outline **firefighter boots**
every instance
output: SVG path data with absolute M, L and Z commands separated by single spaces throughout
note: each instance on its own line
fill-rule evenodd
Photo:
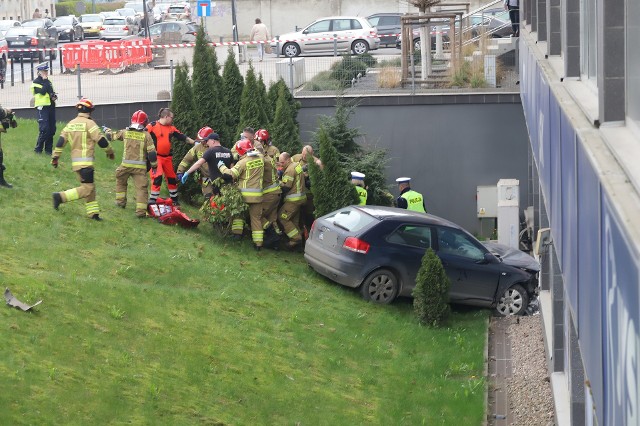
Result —
M 3 163 L 3 153 L 0 149 L 0 186 L 8 188 L 12 188 L 12 185 L 5 181 L 4 176 L 4 170 L 6 169 Z
M 55 191 L 52 195 L 53 205 L 54 209 L 57 210 L 58 210 L 60 204 L 63 202 L 60 193 L 56 192 Z

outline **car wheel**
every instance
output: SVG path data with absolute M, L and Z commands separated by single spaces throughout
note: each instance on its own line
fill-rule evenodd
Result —
M 76 40 L 75 39 L 74 33 L 70 33 L 69 38 L 69 42 L 72 43 Z
M 367 53 L 369 49 L 369 47 L 366 41 L 362 40 L 356 40 L 352 45 L 352 52 L 356 55 L 361 55 Z
M 417 52 L 421 50 L 421 43 L 420 38 L 416 38 L 414 41 L 414 51 L 416 51 Z
M 295 57 L 300 55 L 300 47 L 295 43 L 287 43 L 283 46 L 282 50 L 283 54 L 288 57 Z
M 362 297 L 366 300 L 379 304 L 389 304 L 397 297 L 399 290 L 399 283 L 395 274 L 391 271 L 387 269 L 379 269 L 369 275 L 362 284 L 360 289 Z
M 502 316 L 518 315 L 522 315 L 524 314 L 529 303 L 529 295 L 521 285 L 516 284 L 509 288 L 501 295 L 495 308 L 498 314 Z

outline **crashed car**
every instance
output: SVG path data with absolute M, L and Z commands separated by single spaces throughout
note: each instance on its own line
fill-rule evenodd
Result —
M 399 296 L 411 296 L 424 254 L 428 248 L 432 248 L 441 260 L 450 282 L 449 299 L 451 303 L 493 308 L 500 315 L 523 315 L 537 291 L 540 266 L 537 261 L 527 254 L 496 243 L 482 243 L 461 227 L 437 216 L 395 208 L 376 206 L 349 206 L 319 218 L 314 223 L 305 246 L 305 260 L 315 271 L 340 284 L 358 289 L 365 299 L 378 304 L 389 304 Z

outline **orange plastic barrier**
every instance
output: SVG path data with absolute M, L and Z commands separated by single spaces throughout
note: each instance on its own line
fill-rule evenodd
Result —
M 62 53 L 63 65 L 65 68 L 75 70 L 78 65 L 83 69 L 116 69 L 123 68 L 130 65 L 148 63 L 152 61 L 151 44 L 149 39 L 130 39 L 116 42 L 98 41 L 92 41 L 81 43 L 70 43 L 65 46 Z

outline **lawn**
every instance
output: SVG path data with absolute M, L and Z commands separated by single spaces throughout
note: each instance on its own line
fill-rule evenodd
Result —
M 478 425 L 483 422 L 485 382 L 483 375 L 488 310 L 455 309 L 447 328 L 431 329 L 419 325 L 408 299 L 385 307 L 363 302 L 357 292 L 332 283 L 308 269 L 301 253 L 254 251 L 249 241 L 235 243 L 218 237 L 207 223 L 192 231 L 162 225 L 151 219 L 136 219 L 131 183 L 127 210 L 115 207 L 115 162 L 108 161 L 101 150 L 97 153 L 96 182 L 103 223 L 86 219 L 83 202 L 68 203 L 53 211 L 50 193 L 77 186 L 66 147 L 59 169 L 52 168 L 47 157 L 32 153 L 37 131 L 36 122 L 21 120 L 20 127 L 2 135 L 7 179 L 15 189 L 0 188 L 0 284 L 24 302 L 44 301 L 34 312 L 25 313 L 7 306 L 0 308 L 0 424 L 182 424 L 291 425 L 417 424 Z M 185 208 L 191 218 L 199 215 L 197 208 Z M 116 156 L 119 160 L 123 147 L 116 142 Z

